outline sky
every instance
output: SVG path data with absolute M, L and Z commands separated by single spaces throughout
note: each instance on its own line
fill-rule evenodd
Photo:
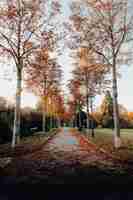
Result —
M 124 105 L 129 111 L 133 111 L 133 66 L 122 66 L 121 69 L 121 75 L 122 75 L 120 79 L 118 79 L 118 87 L 119 95 L 118 97 L 119 103 Z M 7 66 L 6 62 L 1 64 L 0 65 L 0 96 L 6 97 L 9 100 L 13 102 L 14 100 L 15 94 L 16 82 L 14 74 L 14 70 L 11 65 Z M 69 52 L 67 49 L 63 54 L 64 55 L 60 56 L 59 61 L 62 66 L 64 74 L 63 77 L 63 83 L 66 96 L 68 92 L 68 91 L 65 86 L 70 78 L 72 77 L 71 73 L 72 69 L 71 61 L 70 57 Z M 30 93 L 24 89 L 23 93 L 22 94 L 22 107 L 27 107 L 25 106 L 31 107 L 35 107 L 38 100 L 38 99 L 34 94 Z M 62 20 L 66 20 L 69 14 L 68 2 L 70 2 L 70 0 L 61 0 L 63 4 L 63 16 Z M 95 107 L 97 107 L 101 102 L 103 98 L 103 96 L 97 96 L 95 102 Z M 5 74 L 7 70 L 8 72 L 8 76 L 5 80 Z
M 127 109 L 130 111 L 133 111 L 133 64 L 132 66 L 128 67 L 130 66 L 122 66 L 121 69 L 121 78 L 118 79 L 118 100 L 119 104 L 121 104 Z M 100 105 L 100 102 L 101 104 L 103 98 L 104 98 L 103 94 L 102 96 L 97 96 L 95 102 L 96 105 Z

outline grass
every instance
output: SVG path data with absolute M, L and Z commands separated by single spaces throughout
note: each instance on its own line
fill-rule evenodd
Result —
M 102 148 L 109 152 L 118 157 L 123 161 L 133 162 L 133 129 L 121 129 L 121 133 L 122 145 L 120 149 L 115 149 L 113 143 L 113 131 L 110 129 L 96 129 L 95 132 L 95 138 L 93 138 L 89 136 L 89 139 L 96 144 L 100 148 Z

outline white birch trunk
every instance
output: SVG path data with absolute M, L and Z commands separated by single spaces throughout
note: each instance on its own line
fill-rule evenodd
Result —
M 17 82 L 16 95 L 15 106 L 14 119 L 13 134 L 12 141 L 12 145 L 11 143 L 12 148 L 14 148 L 16 143 L 16 138 L 18 143 L 19 143 L 20 137 L 20 124 L 21 108 L 21 99 L 22 83 L 22 70 L 20 70 L 17 74 Z
M 114 122 L 114 144 L 115 148 L 119 148 L 121 145 L 120 131 L 119 116 L 118 100 L 117 98 L 118 98 L 117 83 L 116 67 L 116 65 L 115 60 L 114 60 L 112 68 L 113 80 L 113 106 Z

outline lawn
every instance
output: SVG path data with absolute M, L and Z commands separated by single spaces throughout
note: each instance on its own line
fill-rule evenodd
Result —
M 91 138 L 89 135 L 89 139 L 93 142 L 98 145 L 98 147 L 102 148 L 116 156 L 120 157 L 120 159 L 124 161 L 133 162 L 133 129 L 121 129 L 121 133 L 122 145 L 120 149 L 115 149 L 113 145 L 113 131 L 110 129 L 96 129 L 95 132 L 95 138 Z

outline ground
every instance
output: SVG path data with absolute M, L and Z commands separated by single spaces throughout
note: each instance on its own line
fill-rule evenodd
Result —
M 118 157 L 124 162 L 124 161 L 126 162 L 133 163 L 133 129 L 121 129 L 121 136 L 122 144 L 121 148 L 117 149 L 114 148 L 113 141 L 113 133 L 112 129 L 96 129 L 95 132 L 95 138 L 89 137 L 88 137 L 90 141 L 91 141 L 96 144 L 99 148 L 102 148 L 114 155 Z
M 65 183 L 73 184 L 98 184 L 96 185 L 103 184 L 133 184 L 133 175 L 132 168 L 128 167 L 127 163 L 123 162 L 117 154 L 113 154 L 101 148 L 100 144 L 94 144 L 94 142 L 97 143 L 97 137 L 92 141 L 82 134 L 77 131 L 76 129 L 62 128 L 45 143 L 43 142 L 33 151 L 31 151 L 19 154 L 13 154 L 15 155 L 10 163 L 5 167 L 1 171 L 1 179 L 0 183 L 4 186 L 8 186 L 14 184 L 18 185 L 27 183 L 34 184 L 67 184 Z

